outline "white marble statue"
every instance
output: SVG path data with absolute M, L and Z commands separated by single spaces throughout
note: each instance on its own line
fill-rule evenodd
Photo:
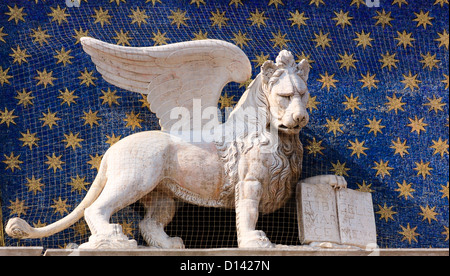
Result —
M 194 41 L 154 47 L 126 47 L 109 44 L 92 38 L 81 38 L 83 49 L 90 55 L 98 70 L 107 82 L 130 91 L 147 94 L 151 109 L 160 120 L 161 131 L 151 131 L 138 133 L 125 138 L 115 144 L 104 154 L 98 174 L 85 198 L 69 215 L 57 222 L 41 228 L 33 228 L 21 218 L 10 219 L 5 230 L 11 237 L 32 239 L 46 237 L 68 228 L 84 216 L 92 235 L 80 248 L 136 248 L 136 240 L 130 240 L 122 233 L 120 225 L 110 223 L 110 216 L 119 210 L 139 200 L 145 206 L 146 215 L 139 225 L 141 234 L 149 245 L 161 248 L 184 248 L 181 238 L 167 236 L 163 228 L 171 222 L 176 210 L 176 200 L 209 207 L 235 208 L 239 247 L 274 247 L 264 233 L 255 229 L 259 213 L 269 213 L 278 209 L 290 198 L 301 172 L 303 149 L 299 137 L 299 131 L 308 124 L 309 118 L 306 107 L 309 97 L 307 83 L 310 67 L 306 60 L 296 63 L 292 54 L 285 50 L 280 53 L 275 62 L 267 60 L 261 68 L 261 72 L 252 82 L 225 123 L 221 123 L 216 109 L 223 87 L 231 81 L 243 83 L 251 77 L 251 63 L 241 49 L 232 44 L 217 40 Z M 341 176 L 315 176 L 312 182 L 327 183 L 335 187 L 346 187 L 346 182 Z

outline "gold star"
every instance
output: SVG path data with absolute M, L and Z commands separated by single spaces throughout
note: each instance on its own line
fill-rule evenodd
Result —
M 78 96 L 74 95 L 75 90 L 73 91 L 69 91 L 68 88 L 65 88 L 65 91 L 59 90 L 59 91 L 61 95 L 57 97 L 60 99 L 62 99 L 61 105 L 65 104 L 66 103 L 69 107 L 71 103 L 77 104 L 76 103 L 74 99 L 76 98 L 80 98 Z
M 125 236 L 134 237 L 133 231 L 136 230 L 132 227 L 133 223 L 133 222 L 128 223 L 124 221 L 121 223 L 120 224 L 122 228 L 122 231 Z
M 7 156 L 5 153 L 4 156 L 7 159 L 3 161 L 1 161 L 7 165 L 8 166 L 4 169 L 6 170 L 10 169 L 13 173 L 15 168 L 21 170 L 20 164 L 24 163 L 22 162 L 24 161 L 19 160 L 20 156 L 20 154 L 17 156 L 15 156 L 13 152 L 9 155 L 11 156 Z
M 32 100 L 36 97 L 31 96 L 32 91 L 28 92 L 27 92 L 25 88 L 21 91 L 23 92 L 17 91 L 17 96 L 14 98 L 19 100 L 18 105 L 20 105 L 22 104 L 25 109 L 26 107 L 27 109 L 28 105 L 33 105 Z
M 444 5 L 445 4 L 449 5 L 447 4 L 449 4 L 449 0 L 435 0 L 435 1 L 434 5 L 438 5 L 439 4 L 442 8 Z
M 377 170 L 376 176 L 382 175 L 381 176 L 381 178 L 383 178 L 387 175 L 390 176 L 390 172 L 388 171 L 395 169 L 393 168 L 388 166 L 389 162 L 389 161 L 384 162 L 383 160 L 379 160 L 381 161 L 379 162 L 374 161 L 374 162 L 376 166 L 371 168 Z
M 417 175 L 418 176 L 422 175 L 423 179 L 426 179 L 426 175 L 427 176 L 431 175 L 430 171 L 431 171 L 434 169 L 430 167 L 429 168 L 430 162 L 424 163 L 422 159 L 420 162 L 421 163 L 415 162 L 416 166 L 417 167 L 413 169 L 416 170 L 418 172 Z
M 283 0 L 270 0 L 268 6 L 275 5 L 275 6 L 278 10 L 278 5 L 281 4 L 279 5 L 283 5 L 285 4 L 281 1 Z
M 365 0 L 352 0 L 352 3 L 351 1 L 350 6 L 356 5 L 358 9 L 360 6 L 361 5 L 366 5 L 366 4 Z
M 404 89 L 410 88 L 413 92 L 414 90 L 414 88 L 419 88 L 418 84 L 423 82 L 417 79 L 418 74 L 412 75 L 411 71 L 410 70 L 408 75 L 407 77 L 404 73 L 403 75 L 402 73 L 404 80 L 400 81 L 405 85 Z
M 393 66 L 396 70 L 397 68 L 396 62 L 397 63 L 400 61 L 395 58 L 396 54 L 397 53 L 395 53 L 391 55 L 390 54 L 388 50 L 387 53 L 385 55 L 381 54 L 382 57 L 383 58 L 378 61 L 382 63 L 383 63 L 382 68 L 381 66 L 382 69 L 386 67 L 388 67 L 388 68 L 390 72 Z
M 171 39 L 166 37 L 166 32 L 162 33 L 161 33 L 158 28 L 157 33 L 153 32 L 153 36 L 152 39 L 155 43 L 153 44 L 156 46 L 163 45 L 167 44 L 167 40 L 169 40 Z
M 443 159 L 445 152 L 448 156 L 449 152 L 449 147 L 448 140 L 442 141 L 441 136 L 438 141 L 433 140 L 432 139 L 433 145 L 428 148 L 430 148 L 435 150 L 433 154 L 433 155 L 440 154 Z
M 330 76 L 329 77 L 328 72 L 326 72 L 325 75 L 319 74 L 321 78 L 316 81 L 322 82 L 322 86 L 321 89 L 327 87 L 328 91 L 329 91 L 331 87 L 337 88 L 336 87 L 335 83 L 340 81 L 334 79 L 335 74 L 334 74 Z
M 446 104 L 444 103 L 442 103 L 442 98 L 441 96 L 438 100 L 435 95 L 433 95 L 433 99 L 431 99 L 427 97 L 427 99 L 429 102 L 425 104 L 422 105 L 427 106 L 429 106 L 429 112 L 433 110 L 436 112 L 434 113 L 438 113 L 438 111 L 444 111 L 443 108 Z
M 84 31 L 83 30 L 80 26 L 80 29 L 78 30 L 74 29 L 75 35 L 73 36 L 72 37 L 76 39 L 75 45 L 79 43 L 80 43 L 80 38 L 83 37 L 87 37 L 89 32 L 88 30 Z
M 111 91 L 111 90 L 109 87 L 108 90 L 106 92 L 102 90 L 101 91 L 103 95 L 99 98 L 103 100 L 102 104 L 108 104 L 111 108 L 112 104 L 120 105 L 119 104 L 117 100 L 122 97 L 116 95 L 117 91 L 118 90 Z
M 138 6 L 135 11 L 132 7 L 131 10 L 132 14 L 128 16 L 128 17 L 132 19 L 131 25 L 132 24 L 138 24 L 138 25 L 140 28 L 142 23 L 147 24 L 147 19 L 150 17 L 146 15 L 146 11 L 144 9 L 142 12 Z
M 109 3 L 117 2 L 116 3 L 118 7 L 121 2 L 126 3 L 126 0 L 109 0 Z
M 351 67 L 352 68 L 356 69 L 355 63 L 359 61 L 353 58 L 354 54 L 348 55 L 346 51 L 344 54 L 345 55 L 338 54 L 341 59 L 336 62 L 341 63 L 340 69 L 344 68 L 344 67 L 349 71 Z
M 315 42 L 316 42 L 316 48 L 321 47 L 324 51 L 326 47 L 331 47 L 330 42 L 333 40 L 329 38 L 328 37 L 330 33 L 323 34 L 322 29 L 321 31 L 320 29 L 319 34 L 314 33 L 315 37 L 316 38 L 311 40 Z
M 375 23 L 375 27 L 377 25 L 382 25 L 383 30 L 387 24 L 388 25 L 392 27 L 392 24 L 389 22 L 393 20 L 393 19 L 391 16 L 391 12 L 386 13 L 385 9 L 384 11 L 384 8 L 382 12 L 376 11 L 376 12 L 378 15 L 372 18 L 377 19 L 377 22 Z
M 364 151 L 370 149 L 365 147 L 364 146 L 365 141 L 359 142 L 358 139 L 354 139 L 356 140 L 353 142 L 349 140 L 348 142 L 352 145 L 346 148 L 353 150 L 352 151 L 351 156 L 355 155 L 356 154 L 358 159 L 359 159 L 361 154 L 368 156 L 367 155 Z
M 216 12 L 211 12 L 211 16 L 212 15 L 209 19 L 212 21 L 212 25 L 211 26 L 213 27 L 217 25 L 220 28 L 227 25 L 227 23 L 226 22 L 230 19 L 226 17 L 225 16 L 225 10 L 224 12 L 220 12 L 219 9 L 216 9 Z
M 311 54 L 305 54 L 302 50 L 302 54 L 300 55 L 296 54 L 297 60 L 296 58 L 296 62 L 301 62 L 303 60 L 307 60 L 308 62 L 309 68 L 312 68 L 312 63 L 315 63 L 315 61 L 311 59 Z
M 26 215 L 26 210 L 30 208 L 28 207 L 26 207 L 25 204 L 25 200 L 20 201 L 17 197 L 15 202 L 14 202 L 10 200 L 10 206 L 8 207 L 11 211 L 10 216 L 11 214 L 11 216 L 15 214 L 19 217 L 23 214 L 24 215 Z
M 156 4 L 157 1 L 158 3 L 162 4 L 161 0 L 146 0 L 145 4 L 146 3 L 152 2 L 153 6 Z M 193 1 L 195 0 L 191 0 Z M 201 1 L 203 0 L 199 0 Z
M 129 31 L 128 31 L 124 33 L 122 29 L 120 29 L 120 32 L 114 31 L 116 34 L 116 36 L 112 38 L 116 40 L 116 43 L 117 45 L 128 46 L 126 45 L 131 46 L 130 42 L 128 41 L 134 38 L 128 36 Z
M 79 221 L 70 228 L 74 231 L 74 236 L 76 237 L 80 236 L 83 237 L 87 236 L 88 230 L 87 232 L 87 228 L 88 228 L 86 223 L 83 219 L 83 221 Z
M 374 116 L 373 119 L 373 120 L 368 119 L 366 120 L 370 123 L 369 124 L 364 126 L 370 128 L 369 135 L 372 131 L 374 134 L 376 138 L 378 132 L 382 133 L 381 129 L 385 128 L 385 126 L 381 125 L 381 123 L 382 119 L 381 118 L 378 122 Z
M 53 86 L 53 81 L 57 79 L 52 76 L 53 72 L 54 71 L 46 72 L 48 71 L 44 68 L 45 69 L 41 72 L 38 70 L 36 70 L 39 76 L 35 77 L 34 79 L 38 80 L 38 81 L 37 85 L 44 85 L 44 86 L 46 89 L 48 84 L 49 84 Z
M 449 199 L 449 183 L 448 181 L 446 186 L 441 185 L 442 189 L 442 190 L 439 191 L 442 193 L 442 197 L 440 198 L 447 198 L 448 201 Z
M 446 235 L 445 241 L 448 241 L 449 239 L 449 227 L 445 226 L 444 227 L 445 230 L 440 234 L 445 235 Z
M 87 191 L 87 190 L 86 186 L 90 184 L 91 183 L 85 182 L 86 177 L 81 177 L 77 174 L 75 178 L 73 177 L 71 177 L 71 182 L 67 184 L 73 187 L 72 188 L 71 192 L 76 191 L 74 190 L 78 191 L 79 194 L 82 194 L 82 190 Z
M 34 196 L 35 194 L 36 196 L 37 192 L 43 192 L 42 187 L 45 186 L 45 185 L 41 183 L 42 179 L 43 178 L 36 179 L 34 175 L 33 174 L 31 179 L 27 178 L 29 177 L 26 178 L 27 182 L 25 185 L 29 188 L 28 192 L 33 192 Z
M 50 44 L 49 43 L 47 39 L 52 37 L 47 32 L 47 30 L 42 30 L 41 26 L 37 26 L 39 27 L 35 30 L 35 29 L 30 30 L 33 32 L 30 36 L 34 39 L 33 42 L 35 43 L 38 42 L 41 47 L 42 45 L 43 47 L 44 43 Z
M 266 24 L 265 22 L 268 18 L 263 14 L 265 14 L 264 10 L 263 12 L 259 12 L 259 11 L 257 8 L 256 11 L 254 13 L 250 12 L 250 18 L 246 19 L 252 22 L 251 26 L 257 25 L 259 29 L 262 25 L 266 26 Z
M 274 44 L 273 48 L 276 48 L 277 46 L 281 49 L 282 49 L 287 46 L 285 45 L 292 40 L 286 39 L 287 33 L 283 35 L 279 29 L 277 34 L 276 34 L 272 32 L 273 39 L 270 39 Z
M 58 169 L 62 170 L 62 164 L 66 163 L 62 161 L 61 162 L 62 155 L 56 156 L 53 152 L 51 157 L 47 155 L 46 156 L 48 160 L 44 162 L 45 164 L 49 165 L 48 170 L 53 169 L 56 174 L 56 172 L 57 168 Z
M 172 19 L 171 25 L 177 25 L 177 28 L 180 28 L 181 25 L 188 26 L 186 22 L 189 18 L 187 17 L 186 16 L 187 11 L 184 11 L 184 12 L 179 9 L 176 10 L 178 11 L 173 11 L 171 10 L 172 15 L 168 16 L 169 19 Z
M 307 103 L 306 108 L 310 110 L 311 113 L 314 110 L 312 109 L 318 110 L 318 109 L 317 105 L 321 103 L 316 100 L 317 96 L 312 96 L 314 97 L 310 97 Z
M 371 193 L 375 191 L 371 189 L 372 184 L 369 184 L 367 185 L 364 179 L 362 184 L 356 183 L 358 187 L 358 189 L 355 189 L 361 192 Z
M 442 81 L 441 82 L 445 84 L 446 84 L 445 89 L 449 89 L 449 75 L 444 74 L 442 75 L 446 78 Z M 0 70 L 1 72 L 1 68 Z
M 332 163 L 333 169 L 330 169 L 330 171 L 332 171 L 338 176 L 349 176 L 347 172 L 348 171 L 351 169 L 345 167 L 346 163 L 345 161 L 342 165 L 338 159 L 337 164 Z
M 403 4 L 408 5 L 408 2 L 405 0 L 393 0 L 392 5 L 398 4 L 399 7 L 403 6 L 401 5 Z
M 197 4 L 197 8 L 201 7 L 200 6 L 200 4 L 206 5 L 206 4 L 204 0 L 191 0 L 190 4 Z M 239 3 L 236 3 L 236 7 L 238 4 Z M 231 2 L 230 5 L 232 4 Z M 239 1 L 241 0 L 237 0 Z
M 309 18 L 304 16 L 305 12 L 302 12 L 301 15 L 297 9 L 295 12 L 295 13 L 290 12 L 291 18 L 287 19 L 290 21 L 292 21 L 291 27 L 297 25 L 300 30 L 301 25 L 302 26 L 307 26 L 306 21 L 307 20 L 311 19 Z
M 346 110 L 352 110 L 352 113 L 354 113 L 355 109 L 360 110 L 361 110 L 359 106 L 359 105 L 363 104 L 362 103 L 358 101 L 359 97 L 354 98 L 353 94 L 352 92 L 350 98 L 345 95 L 344 95 L 347 101 L 342 103 L 346 106 L 345 109 Z
M 404 140 L 402 143 L 400 140 L 400 138 L 397 138 L 397 141 L 392 140 L 392 146 L 390 146 L 390 148 L 395 150 L 394 156 L 396 154 L 398 154 L 403 158 L 405 154 L 409 154 L 408 150 L 406 150 L 410 148 L 410 146 L 407 146 L 406 143 L 408 141 Z
M 5 33 L 3 33 L 3 31 L 4 27 L 1 27 L 0 30 L 0 41 L 6 43 L 6 42 L 3 37 L 9 35 Z
M 24 7 L 20 8 L 17 7 L 17 4 L 15 4 L 13 8 L 8 5 L 9 12 L 4 13 L 9 16 L 8 22 L 12 20 L 14 20 L 16 24 L 18 24 L 20 20 L 21 21 L 25 22 L 24 16 L 28 15 L 27 14 L 23 12 Z
M 345 124 L 340 124 L 339 122 L 340 118 L 339 117 L 336 121 L 333 117 L 330 121 L 328 118 L 326 118 L 327 124 L 325 125 L 328 129 L 327 133 L 333 132 L 334 136 L 336 137 L 337 132 L 339 132 L 344 133 L 341 128 Z
M 97 80 L 97 78 L 93 76 L 94 72 L 94 70 L 93 70 L 90 72 L 88 72 L 86 66 L 84 72 L 80 71 L 79 71 L 81 76 L 77 78 L 81 80 L 80 85 L 81 85 L 85 84 L 88 88 L 90 85 L 94 85 L 95 86 L 94 80 Z
M 242 46 L 248 46 L 248 42 L 252 39 L 248 38 L 247 37 L 247 33 L 242 33 L 240 29 L 237 34 L 233 32 L 234 38 L 230 40 L 232 40 L 234 41 L 236 45 L 242 48 L 244 47 Z
M 3 86 L 6 82 L 6 84 L 10 84 L 9 79 L 12 78 L 14 77 L 9 75 L 8 74 L 8 73 L 10 69 L 11 68 L 7 68 L 5 71 L 0 65 L 0 84 Z
M 62 22 L 64 22 L 68 23 L 67 17 L 71 15 L 65 13 L 66 9 L 67 8 L 61 9 L 59 5 L 58 4 L 56 9 L 55 9 L 52 7 L 49 8 L 53 11 L 51 13 L 47 14 L 50 18 L 50 16 L 53 17 L 51 21 L 52 22 L 57 21 L 59 26 Z
M 69 59 L 75 58 L 72 56 L 70 56 L 70 52 L 71 54 L 72 50 L 65 51 L 65 48 L 63 47 L 62 46 L 60 51 L 56 50 L 54 51 L 58 54 L 54 56 L 57 60 L 58 60 L 56 64 L 63 63 L 65 67 L 67 63 L 70 64 L 72 64 L 72 61 Z
M 231 5 L 235 4 L 235 6 L 237 9 L 239 5 L 242 5 L 243 7 L 244 3 L 243 5 L 242 0 L 231 0 L 229 4 L 230 7 Z
M 99 125 L 99 122 L 97 122 L 101 119 L 97 116 L 97 113 L 100 111 L 92 112 L 91 108 L 90 110 L 89 108 L 89 112 L 87 112 L 83 111 L 84 115 L 84 116 L 80 117 L 85 121 L 83 125 L 83 126 L 89 124 L 91 128 L 92 128 L 94 124 L 97 125 Z
M 383 208 L 382 206 L 378 204 L 379 209 L 380 210 L 375 213 L 380 214 L 380 220 L 385 219 L 386 223 L 390 219 L 394 221 L 393 215 L 397 214 L 398 213 L 394 211 L 391 209 L 395 206 L 387 207 L 386 203 L 385 202 Z
M 331 19 L 335 21 L 336 21 L 336 26 L 341 25 L 343 29 L 347 25 L 351 26 L 350 20 L 354 19 L 354 17 L 348 16 L 349 12 L 344 13 L 341 9 L 339 13 L 335 12 L 333 13 L 337 16 L 336 17 Z
M 53 199 L 54 205 L 51 205 L 51 207 L 55 209 L 55 214 L 59 212 L 62 217 L 64 214 L 65 213 L 69 213 L 67 209 L 67 208 L 72 207 L 66 203 L 68 199 L 62 200 L 60 196 L 58 199 L 59 200 Z
M 362 88 L 368 88 L 370 92 L 371 90 L 371 88 L 378 88 L 376 84 L 377 83 L 380 81 L 375 79 L 376 75 L 377 74 L 375 74 L 371 76 L 369 71 L 368 73 L 367 71 L 367 75 L 365 77 L 362 73 L 361 75 L 363 78 L 359 80 L 359 81 L 363 83 Z
M 71 130 L 70 132 L 67 136 L 67 134 L 64 134 L 65 139 L 61 141 L 63 142 L 67 143 L 66 144 L 65 148 L 72 147 L 73 150 L 76 150 L 77 147 L 82 148 L 82 147 L 80 144 L 80 142 L 84 141 L 84 139 L 78 138 L 79 133 L 78 133 L 75 135 L 74 135 Z
M 401 225 L 399 226 L 401 227 L 403 231 L 398 233 L 404 236 L 401 241 L 409 240 L 408 241 L 410 245 L 413 239 L 416 242 L 418 242 L 416 238 L 416 236 L 419 236 L 419 234 L 415 232 L 417 228 L 417 226 L 412 229 L 410 228 L 410 224 L 408 223 L 406 228 Z
M 394 110 L 396 115 L 398 114 L 398 110 L 402 111 L 406 111 L 403 109 L 403 105 L 407 104 L 402 102 L 402 97 L 398 98 L 397 99 L 395 92 L 392 97 L 386 96 L 386 97 L 388 100 L 388 102 L 384 104 L 388 106 L 388 112 Z
M 198 33 L 194 33 L 194 38 L 191 40 L 203 40 L 208 39 L 208 32 L 204 31 L 206 32 L 204 32 L 201 30 L 200 29 Z
M 121 138 L 121 135 L 120 135 L 116 137 L 114 133 L 113 132 L 112 136 L 110 136 L 106 135 L 107 139 L 108 138 L 106 142 L 105 143 L 109 144 L 111 146 L 118 142 Z
M 311 0 L 309 4 L 310 5 L 315 4 L 317 8 L 318 7 L 319 7 L 320 4 L 326 5 L 325 4 L 323 0 Z
M 418 22 L 416 27 L 418 27 L 421 25 L 426 29 L 427 24 L 431 25 L 432 26 L 431 20 L 435 19 L 434 18 L 429 16 L 429 11 L 425 13 L 424 13 L 421 9 L 420 14 L 414 12 L 415 16 L 416 14 L 416 19 L 412 20 Z
M 220 107 L 221 109 L 230 108 L 234 106 L 237 102 L 234 100 L 234 96 L 228 96 L 226 92 L 223 96 L 220 96 L 219 103 L 221 107 Z
M 367 46 L 373 47 L 371 43 L 374 39 L 370 37 L 371 33 L 372 32 L 370 32 L 366 34 L 363 29 L 361 32 L 362 33 L 355 32 L 355 33 L 357 36 L 357 38 L 353 39 L 353 40 L 358 42 L 357 47 L 360 46 L 362 46 L 364 50 L 365 50 Z
M 431 208 L 427 205 L 426 207 L 420 206 L 422 212 L 418 214 L 423 216 L 422 222 L 423 221 L 427 219 L 429 224 L 431 224 L 431 220 L 433 220 L 437 221 L 436 216 L 439 214 L 435 212 L 436 206 Z
M 31 130 L 27 129 L 27 133 L 24 133 L 20 132 L 22 136 L 23 137 L 18 139 L 23 142 L 22 148 L 23 147 L 28 145 L 31 151 L 33 146 L 38 146 L 36 142 L 40 140 L 40 139 L 36 137 L 36 133 L 30 133 L 30 131 Z
M 94 24 L 99 23 L 100 23 L 101 27 L 104 27 L 104 24 L 108 24 L 109 25 L 111 24 L 110 20 L 112 16 L 110 15 L 109 14 L 109 10 L 105 10 L 104 12 L 102 7 L 100 7 L 99 10 L 98 10 L 94 8 L 95 15 L 90 16 L 94 18 L 95 18 Z
M 15 110 L 8 111 L 8 110 L 5 106 L 5 110 L 4 112 L 0 111 L 0 116 L 1 122 L 0 120 L 0 125 L 4 123 L 9 127 L 11 123 L 14 124 L 16 124 L 14 120 L 16 118 L 18 118 L 18 116 L 14 115 L 13 114 Z
M 134 131 L 136 127 L 141 128 L 143 127 L 140 124 L 143 120 L 139 118 L 140 114 L 141 113 L 136 114 L 135 115 L 133 110 L 131 113 L 126 113 L 126 118 L 122 120 L 125 121 L 127 123 L 125 127 L 131 127 L 133 131 Z
M 43 117 L 38 120 L 44 121 L 43 125 L 41 126 L 43 127 L 47 125 L 51 130 L 53 126 L 53 125 L 57 125 L 56 121 L 61 120 L 61 118 L 56 117 L 57 112 L 53 113 L 51 113 L 49 107 L 48 110 L 48 114 L 42 113 Z
M 313 154 L 315 158 L 317 154 L 324 155 L 322 152 L 325 148 L 321 145 L 323 141 L 324 140 L 318 141 L 317 142 L 315 137 L 313 137 L 313 141 L 309 141 L 309 142 L 308 146 L 304 146 L 306 147 L 304 148 L 308 150 L 308 154 Z
M 251 60 L 256 63 L 256 68 L 261 66 L 269 59 L 269 55 L 263 55 L 265 54 L 261 52 L 261 54 L 260 55 L 256 55 L 255 58 L 256 59 Z
M 28 63 L 27 58 L 32 56 L 27 54 L 27 49 L 22 50 L 19 45 L 17 45 L 17 49 L 10 48 L 13 52 L 14 53 L 9 55 L 14 58 L 13 63 L 17 63 L 16 62 L 20 65 L 24 62 Z
M 418 120 L 417 115 L 415 115 L 415 119 L 407 118 L 409 119 L 411 123 L 406 126 L 412 127 L 411 128 L 411 133 L 415 131 L 419 136 L 421 131 L 427 132 L 426 131 L 424 127 L 429 125 L 425 123 L 423 123 L 424 119 L 424 118 L 419 119 Z
M 399 197 L 405 196 L 404 197 L 406 201 L 408 198 L 409 197 L 414 198 L 412 194 L 412 193 L 416 191 L 416 190 L 412 188 L 412 183 L 410 183 L 408 184 L 404 179 L 402 184 L 401 184 L 398 182 L 396 182 L 398 189 L 395 189 L 395 191 L 399 192 L 398 198 Z
M 427 54 L 427 55 L 420 54 L 423 59 L 423 60 L 420 61 L 420 63 L 424 63 L 423 68 L 424 70 L 427 66 L 430 71 L 435 67 L 438 68 L 437 63 L 441 62 L 439 61 L 441 60 L 437 60 L 436 57 L 437 54 L 434 54 L 432 57 L 429 51 Z
M 89 153 L 90 160 L 86 162 L 91 165 L 91 169 L 96 169 L 98 172 L 101 163 L 102 157 L 102 155 L 98 155 L 97 152 L 95 156 L 93 156 L 90 154 Z
M 449 47 L 449 33 L 444 29 L 445 30 L 441 33 L 438 33 L 439 36 L 440 37 L 434 40 L 440 42 L 439 47 L 445 46 L 445 47 L 448 51 Z
M 395 38 L 395 40 L 398 40 L 397 46 L 404 45 L 402 46 L 406 49 L 407 46 L 414 47 L 412 44 L 413 40 L 414 41 L 416 40 L 410 36 L 412 36 L 412 33 L 408 33 L 404 30 L 401 34 L 398 30 L 397 33 L 398 37 Z

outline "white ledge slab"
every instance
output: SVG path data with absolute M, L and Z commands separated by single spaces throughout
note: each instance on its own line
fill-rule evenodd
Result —
M 242 249 L 233 248 L 213 249 L 189 249 L 185 250 L 171 249 L 152 249 L 140 248 L 142 249 L 125 250 L 84 250 L 62 249 L 47 249 L 44 256 L 209 256 L 297 256 L 449 256 L 449 249 L 388 249 L 370 250 L 346 249 L 307 249 L 303 248 L 299 249 Z
M 43 252 L 43 247 L 0 247 L 0 256 L 40 256 Z

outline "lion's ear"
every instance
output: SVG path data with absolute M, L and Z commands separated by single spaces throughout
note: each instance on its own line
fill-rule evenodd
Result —
M 272 61 L 266 61 L 261 67 L 261 71 L 264 83 L 268 83 L 268 82 L 274 73 L 277 69 L 277 65 Z
M 309 76 L 310 68 L 309 62 L 305 59 L 303 59 L 297 66 L 298 70 L 298 74 L 302 77 L 305 82 L 307 81 Z

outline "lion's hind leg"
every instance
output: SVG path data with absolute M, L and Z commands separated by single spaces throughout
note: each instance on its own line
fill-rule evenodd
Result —
M 177 237 L 169 237 L 163 228 L 171 222 L 175 214 L 177 208 L 175 200 L 169 195 L 163 192 L 155 191 L 142 198 L 140 202 L 144 205 L 146 212 L 144 219 L 140 222 L 139 226 L 141 234 L 149 246 L 168 249 L 170 248 L 177 249 L 181 249 L 185 247 L 182 239 Z

